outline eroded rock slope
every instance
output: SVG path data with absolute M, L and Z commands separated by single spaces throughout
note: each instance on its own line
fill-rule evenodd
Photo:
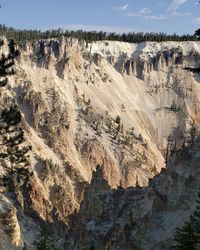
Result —
M 2 200 L 13 214 L 13 223 L 18 218 L 15 225 L 16 231 L 10 236 L 5 232 L 5 237 L 11 237 L 14 245 L 30 245 L 37 236 L 39 225 L 48 225 L 52 233 L 64 235 L 78 214 L 82 229 L 73 229 L 80 233 L 84 231 L 83 239 L 79 245 L 69 245 L 82 250 L 84 245 L 88 246 L 101 235 L 103 241 L 101 249 L 114 249 L 118 246 L 132 249 L 133 245 L 119 245 L 115 241 L 110 243 L 110 237 L 123 238 L 122 242 L 136 235 L 135 245 L 141 248 L 140 239 L 146 249 L 152 247 L 165 246 L 167 239 L 171 237 L 173 230 L 163 236 L 161 228 L 154 245 L 153 240 L 152 223 L 160 224 L 159 218 L 148 216 L 156 211 L 156 204 L 172 199 L 176 204 L 169 209 L 171 219 L 182 208 L 176 208 L 177 197 L 173 197 L 173 189 L 177 186 L 184 191 L 185 179 L 173 177 L 179 165 L 172 164 L 165 177 L 161 174 L 152 187 L 147 188 L 150 179 L 159 174 L 165 166 L 168 142 L 172 143 L 174 151 L 179 150 L 186 144 L 186 138 L 192 126 L 199 127 L 199 112 L 200 80 L 199 76 L 200 60 L 200 42 L 177 42 L 132 44 L 106 41 L 89 44 L 72 39 L 64 39 L 58 40 L 54 39 L 24 44 L 19 46 L 21 54 L 16 64 L 17 74 L 10 79 L 10 83 L 3 91 L 15 102 L 23 117 L 21 125 L 27 143 L 30 147 L 28 168 L 12 177 L 15 195 L 13 198 L 7 190 L 2 191 Z M 106 194 L 99 201 L 98 190 L 98 182 L 91 181 L 92 175 L 99 164 L 101 168 L 102 176 L 105 180 L 104 186 Z M 133 217 L 133 225 L 126 225 L 129 216 Z M 142 221 L 142 228 L 139 232 L 136 225 Z M 172 187 L 162 193 L 163 185 Z M 165 215 L 168 210 L 168 205 L 163 205 Z M 5 174 L 5 168 L 1 165 L 1 175 Z M 143 187 L 140 189 L 128 189 L 135 186 Z M 169 225 L 164 224 L 165 230 L 170 230 Z M 189 208 L 184 219 L 193 209 Z M 94 222 L 95 218 L 100 220 L 100 224 Z M 105 236 L 101 230 L 108 230 Z M 85 197 L 88 189 L 92 191 Z M 162 185 L 162 178 L 167 179 Z M 121 190 L 110 191 L 121 187 Z M 91 229 L 92 237 L 88 236 Z M 21 176 L 18 182 L 16 176 Z M 194 163 L 194 172 L 197 167 Z M 99 232 L 94 231 L 99 227 Z M 87 185 L 91 183 L 91 188 Z

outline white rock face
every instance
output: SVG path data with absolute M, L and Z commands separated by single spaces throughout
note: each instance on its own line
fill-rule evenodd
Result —
M 10 81 L 10 86 L 5 91 L 10 97 L 15 99 L 23 115 L 23 127 L 27 141 L 32 145 L 30 156 L 32 174 L 28 181 L 29 190 L 26 194 L 31 200 L 23 199 L 23 193 L 18 192 L 18 201 L 22 207 L 31 217 L 38 216 L 41 220 L 53 225 L 57 229 L 70 224 L 70 216 L 78 210 L 83 199 L 86 183 L 90 183 L 93 172 L 99 164 L 102 168 L 104 177 L 112 189 L 119 187 L 127 188 L 135 186 L 148 187 L 149 179 L 160 173 L 161 169 L 165 167 L 165 152 L 167 144 L 167 139 L 170 135 L 177 150 L 181 148 L 186 134 L 190 131 L 192 121 L 199 127 L 199 112 L 200 80 L 199 76 L 200 60 L 200 42 L 174 42 L 130 44 L 129 43 L 105 41 L 88 44 L 72 39 L 64 39 L 58 40 L 52 40 L 29 43 L 20 47 L 21 54 L 16 65 L 17 73 Z M 6 171 L 0 165 L 0 171 Z M 5 100 L 1 99 L 1 107 Z M 93 221 L 88 227 L 92 227 Z
M 97 142 L 109 156 L 113 166 L 109 168 L 111 172 L 107 177 L 110 183 L 114 188 L 121 181 L 125 187 L 134 185 L 134 176 L 144 168 L 145 172 L 141 178 L 141 184 L 145 186 L 148 182 L 147 170 L 155 165 L 157 173 L 165 165 L 161 152 L 166 146 L 166 137 L 173 133 L 177 133 L 178 144 L 187 124 L 182 116 L 186 115 L 189 119 L 197 114 L 199 108 L 198 101 L 199 83 L 198 76 L 183 68 L 199 68 L 195 58 L 200 49 L 200 44 L 193 42 L 180 43 L 174 42 L 133 44 L 118 42 L 98 42 L 91 44 L 86 48 L 84 44 L 80 44 L 75 40 L 64 40 L 60 41 L 51 41 L 32 46 L 28 45 L 23 49 L 19 65 L 20 74 L 12 86 L 18 86 L 17 91 L 21 109 L 24 113 L 26 119 L 32 127 L 33 142 L 35 145 L 37 135 L 43 133 L 44 122 L 44 113 L 52 122 L 50 134 L 57 141 L 48 148 L 41 147 L 41 154 L 47 158 L 52 158 L 54 146 L 61 151 L 62 157 L 57 153 L 53 159 L 62 166 L 63 161 L 69 161 L 73 166 L 86 181 L 90 180 L 92 171 L 97 164 L 103 164 L 106 159 L 95 160 L 95 164 L 91 164 L 90 160 L 82 156 L 75 146 L 77 139 L 92 144 L 92 140 Z M 126 156 L 126 163 L 119 159 L 123 150 L 113 142 L 110 139 L 104 124 L 106 119 L 115 119 L 119 114 L 124 135 L 133 127 L 135 136 L 142 135 L 144 144 L 147 143 L 148 150 L 136 142 L 134 146 Z M 127 161 L 132 161 L 134 157 L 129 157 L 132 151 L 144 152 L 148 151 L 148 164 L 142 162 L 141 168 L 127 173 Z M 81 115 L 81 110 L 87 107 L 88 99 L 89 104 L 91 123 L 95 123 L 95 115 L 103 116 L 98 123 L 103 123 L 101 131 L 101 137 L 95 135 L 94 125 L 89 125 Z M 68 130 L 61 127 L 57 119 L 63 119 Z M 174 112 L 170 109 L 174 103 L 182 111 Z M 123 181 L 124 177 L 122 172 L 132 176 Z M 57 136 L 59 130 L 62 141 Z M 130 163 L 131 167 L 134 167 L 134 163 Z

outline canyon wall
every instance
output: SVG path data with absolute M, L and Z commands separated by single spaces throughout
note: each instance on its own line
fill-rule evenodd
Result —
M 26 142 L 30 147 L 28 164 L 15 173 L 11 179 L 13 188 L 12 192 L 2 188 L 2 196 L 0 204 L 6 204 L 6 212 L 0 210 L 2 214 L 12 219 L 15 228 L 10 234 L 2 227 L 6 239 L 10 237 L 14 248 L 24 244 L 29 246 L 37 236 L 40 225 L 46 225 L 52 234 L 62 238 L 65 233 L 72 230 L 71 226 L 76 217 L 80 224 L 80 228 L 73 227 L 79 234 L 83 234 L 79 245 L 70 245 L 71 248 L 83 249 L 84 244 L 87 248 L 100 235 L 102 239 L 100 249 L 115 249 L 119 246 L 123 249 L 132 249 L 132 245 L 120 245 L 110 242 L 110 237 L 122 237 L 124 243 L 129 236 L 121 235 L 125 226 L 134 228 L 133 233 L 137 235 L 136 246 L 140 248 L 139 238 L 146 246 L 140 249 L 148 249 L 148 239 L 153 226 L 146 223 L 160 223 L 156 216 L 149 219 L 147 215 L 157 211 L 155 207 L 166 199 L 177 199 L 173 195 L 173 188 L 181 188 L 186 179 L 176 180 L 173 176 L 180 163 L 173 163 L 166 175 L 167 180 L 163 181 L 161 171 L 165 171 L 169 140 L 174 146 L 173 151 L 178 151 L 185 145 L 187 136 L 194 125 L 199 129 L 200 63 L 200 42 L 172 42 L 131 44 L 127 43 L 106 41 L 89 43 L 63 38 L 59 40 L 52 39 L 19 45 L 20 54 L 15 66 L 17 74 L 9 79 L 9 83 L 1 92 L 0 104 L 2 109 L 8 101 L 12 100 L 21 112 L 22 116 L 21 128 L 23 129 Z M 106 222 L 102 227 L 110 230 L 108 234 L 97 233 L 96 229 L 102 226 L 92 220 L 94 219 Z M 171 237 L 172 233 L 155 240 L 157 245 L 151 245 L 152 249 L 166 243 L 167 239 Z M 136 230 L 137 225 L 125 225 L 130 215 L 135 224 L 143 222 L 141 231 Z M 153 187 L 148 187 L 149 181 L 156 176 L 160 176 Z M 6 176 L 8 171 L 3 164 L 0 168 L 0 176 Z M 104 185 L 98 184 L 93 174 L 100 165 L 96 173 Z M 109 216 L 115 222 L 116 226 L 107 226 Z M 190 214 L 194 206 L 184 213 L 183 219 Z M 170 211 L 176 214 L 176 201 Z M 162 207 L 165 214 L 168 210 L 168 203 Z M 90 238 L 90 229 L 95 236 Z M 11 164 L 10 169 L 16 167 Z M 115 218 L 117 212 L 119 220 Z M 172 225 L 179 225 L 180 221 Z

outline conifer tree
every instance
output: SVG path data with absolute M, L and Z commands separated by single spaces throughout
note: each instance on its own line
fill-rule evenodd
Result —
M 185 223 L 182 228 L 177 228 L 175 234 L 174 239 L 175 243 L 173 247 L 171 248 L 178 250 L 199 250 L 200 248 L 200 193 L 198 193 L 197 206 L 194 213 L 190 218 L 189 221 L 185 222 Z
M 43 39 L 54 38 L 61 38 L 62 36 L 69 37 L 77 38 L 79 42 L 86 41 L 87 47 L 89 42 L 106 40 L 115 41 L 122 41 L 132 43 L 136 43 L 150 41 L 162 42 L 163 41 L 195 41 L 199 39 L 199 35 L 200 31 L 198 29 L 194 35 L 185 34 L 180 36 L 181 35 L 174 34 L 170 35 L 163 33 L 145 32 L 147 33 L 141 32 L 132 32 L 120 34 L 103 32 L 91 31 L 85 31 L 81 30 L 73 31 L 58 29 L 53 29 L 44 31 L 36 30 L 20 30 L 5 26 L 6 25 L 0 25 L 0 35 L 6 34 L 8 39 L 14 39 L 17 41 L 22 43 L 22 45 L 27 41 L 31 41 Z
M 120 132 L 121 124 L 121 119 L 119 115 L 116 117 L 115 123 L 116 121 L 117 127 L 117 131 Z
M 8 55 L 2 54 L 0 60 L 0 87 L 4 87 L 7 84 L 8 80 L 7 76 L 12 75 L 16 72 L 13 69 L 13 67 L 15 63 L 15 58 L 19 55 L 19 51 L 17 50 L 16 49 L 16 45 L 14 41 L 12 40 L 11 40 L 8 45 L 9 51 Z M 2 40 L 0 40 L 0 48 L 4 45 L 4 41 Z
M 195 31 L 195 35 L 199 40 L 200 38 L 200 29 L 199 29 Z
M 185 223 L 182 228 L 177 228 L 174 239 L 175 243 L 176 242 L 173 248 L 173 249 L 180 250 L 196 250 L 196 238 L 194 230 L 194 221 L 191 217 L 190 220 L 191 221 Z
M 189 142 L 192 146 L 193 145 L 197 137 L 197 129 L 194 122 L 192 122 L 190 132 L 189 138 Z
M 172 143 L 172 137 L 170 134 L 167 139 L 167 145 L 165 153 L 165 163 L 167 168 L 168 166 L 169 157 L 171 156 L 173 146 Z
M 198 193 L 198 197 L 196 203 L 197 201 L 197 206 L 193 216 L 194 217 L 195 227 L 195 233 L 196 241 L 199 247 L 200 247 L 200 193 Z
M 40 236 L 40 240 L 38 241 L 34 241 L 33 245 L 35 245 L 37 250 L 53 250 L 54 248 L 52 242 L 53 241 L 49 238 L 47 230 L 43 229 L 42 231 L 41 229 Z

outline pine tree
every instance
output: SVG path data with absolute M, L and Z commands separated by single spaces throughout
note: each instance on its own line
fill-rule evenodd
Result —
M 19 146 L 23 141 L 23 133 L 22 129 L 18 126 L 21 121 L 21 114 L 14 102 L 11 102 L 10 106 L 0 111 L 0 136 L 2 144 L 0 144 L 4 146 L 4 151 L 1 151 L 0 156 L 0 161 L 6 163 L 6 160 L 9 160 L 13 166 L 18 165 L 24 161 L 24 156 L 29 150 L 29 148 L 19 148 Z M 16 48 L 15 42 L 12 39 L 8 44 L 9 51 L 7 55 L 1 53 L 0 60 L 0 88 L 4 88 L 8 81 L 8 76 L 14 74 L 13 66 L 15 62 L 15 58 L 19 55 L 19 51 Z M 0 184 L 5 187 L 10 186 L 10 177 L 12 174 L 13 169 L 11 169 L 6 177 L 4 175 L 0 181 Z M 0 48 L 5 45 L 3 40 L 0 40 Z
M 43 229 L 42 231 L 41 229 L 40 236 L 40 240 L 38 241 L 34 241 L 33 245 L 35 245 L 37 250 L 52 250 L 54 249 L 53 246 L 51 239 L 49 238 L 47 230 Z
M 198 197 L 196 203 L 197 201 L 197 206 L 193 216 L 194 217 L 195 227 L 195 233 L 196 241 L 200 248 L 200 193 L 198 193 Z
M 190 218 L 189 221 L 185 222 L 185 223 L 182 228 L 177 228 L 175 234 L 174 239 L 175 243 L 173 247 L 171 248 L 178 250 L 196 250 L 200 249 L 200 193 L 198 193 L 198 197 L 196 203 L 197 201 L 197 206 L 194 213 Z
M 181 228 L 177 228 L 174 239 L 175 243 L 176 242 L 174 246 L 173 245 L 173 249 L 180 250 L 194 250 L 198 249 L 196 247 L 197 243 L 196 242 L 196 238 L 194 230 L 194 222 L 191 217 L 190 222 L 185 222 L 184 226 Z
M 200 29 L 199 29 L 195 31 L 195 35 L 199 40 L 200 36 Z
M 120 34 L 103 32 L 91 31 L 82 31 L 84 30 L 71 31 L 60 29 L 61 28 L 43 31 L 37 30 L 18 30 L 11 27 L 8 27 L 4 25 L 0 25 L 0 35 L 6 34 L 8 39 L 14 39 L 19 42 L 23 44 L 27 41 L 31 41 L 52 38 L 60 38 L 63 36 L 72 38 L 77 38 L 79 42 L 87 41 L 86 46 L 89 42 L 106 40 L 115 41 L 122 41 L 132 43 L 136 43 L 150 41 L 155 41 L 159 42 L 166 41 L 195 41 L 199 39 L 200 35 L 200 30 L 197 30 L 194 35 L 185 34 L 181 36 L 176 34 L 169 35 L 164 33 L 157 33 L 149 32 L 145 33 L 141 32 L 138 33 L 132 32 Z
M 192 122 L 189 135 L 189 142 L 192 146 L 193 145 L 197 137 L 197 132 L 198 132 L 194 122 Z
M 168 166 L 168 162 L 171 155 L 173 146 L 172 143 L 172 137 L 170 134 L 167 139 L 167 145 L 165 153 L 165 162 L 167 168 Z
M 8 45 L 9 51 L 8 55 L 2 54 L 0 60 L 0 87 L 4 87 L 7 84 L 8 80 L 7 76 L 12 75 L 16 72 L 13 69 L 13 67 L 15 63 L 15 58 L 19 55 L 19 51 L 17 50 L 16 49 L 16 45 L 14 41 L 12 40 L 11 40 Z M 2 40 L 0 40 L 0 48 L 4 45 L 4 41 Z
M 118 115 L 115 120 L 115 121 L 117 125 L 117 131 L 120 132 L 121 124 L 121 119 L 119 115 Z

